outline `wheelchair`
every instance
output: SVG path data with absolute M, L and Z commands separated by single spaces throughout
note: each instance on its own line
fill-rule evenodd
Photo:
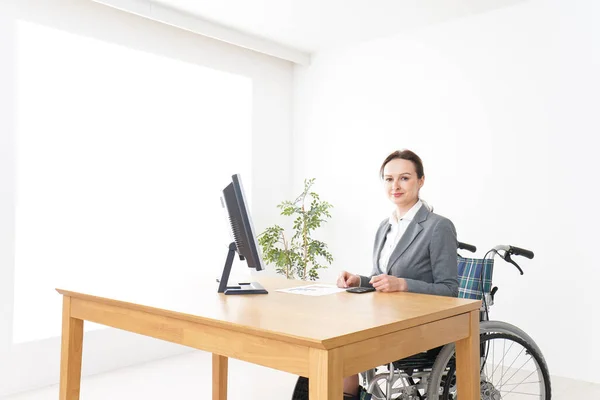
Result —
M 489 309 L 494 303 L 494 298 L 498 288 L 492 286 L 492 279 L 494 260 L 496 256 L 513 265 L 523 274 L 522 270 L 511 256 L 524 256 L 530 259 L 534 256 L 533 252 L 513 246 L 502 245 L 495 247 L 487 252 L 483 259 L 469 258 L 457 255 L 459 283 L 459 298 L 482 299 L 482 307 L 480 311 L 480 400 L 528 399 L 551 400 L 551 383 L 547 364 L 540 349 L 531 337 L 521 329 L 507 322 L 489 320 Z M 405 400 L 458 400 L 461 394 L 457 392 L 455 372 L 455 348 L 453 343 L 439 348 L 416 354 L 407 358 L 361 373 L 359 380 L 361 384 L 361 400 L 388 400 L 392 399 Z M 303 382 L 306 391 L 306 378 L 299 378 L 292 400 L 308 398 L 307 393 L 302 396 L 298 393 Z M 459 242 L 458 249 L 476 252 L 475 246 Z

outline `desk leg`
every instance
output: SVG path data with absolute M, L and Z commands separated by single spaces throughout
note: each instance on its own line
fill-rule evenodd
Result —
M 59 400 L 79 400 L 80 394 L 81 366 L 82 362 L 83 328 L 83 320 L 77 319 L 71 317 L 71 298 L 64 295 L 63 300 L 62 331 L 61 352 L 60 379 L 60 389 Z
M 457 391 L 460 395 L 461 399 L 467 399 L 480 400 L 480 351 L 479 310 L 470 312 L 470 336 L 457 342 L 456 343 L 456 363 L 457 385 Z
M 310 351 L 309 377 L 309 400 L 339 400 L 343 398 L 343 365 L 340 351 L 336 349 L 330 351 L 311 348 Z
M 212 400 L 227 400 L 228 371 L 228 358 L 224 356 L 213 354 L 212 357 Z

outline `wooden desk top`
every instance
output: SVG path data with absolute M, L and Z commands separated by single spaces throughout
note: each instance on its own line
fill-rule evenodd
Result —
M 200 285 L 196 291 L 182 290 L 175 296 L 163 297 L 158 291 L 147 299 L 134 298 L 124 290 L 110 290 L 84 293 L 58 289 L 59 293 L 67 296 L 150 313 L 251 334 L 316 348 L 329 349 L 479 309 L 481 301 L 406 293 L 379 293 L 353 294 L 344 292 L 335 294 L 315 297 L 277 292 L 276 289 L 311 284 L 315 282 L 289 281 L 282 278 L 254 277 L 270 292 L 266 295 L 225 295 L 217 293 L 217 283 Z

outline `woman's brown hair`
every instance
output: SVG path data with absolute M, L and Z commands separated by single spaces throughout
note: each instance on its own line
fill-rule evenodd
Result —
M 404 150 L 398 150 L 388 155 L 382 164 L 380 170 L 380 175 L 382 179 L 383 177 L 384 169 L 387 163 L 395 159 L 402 159 L 410 161 L 414 164 L 418 179 L 421 179 L 424 175 L 424 171 L 423 164 L 421 159 L 418 155 L 411 151 L 406 149 Z

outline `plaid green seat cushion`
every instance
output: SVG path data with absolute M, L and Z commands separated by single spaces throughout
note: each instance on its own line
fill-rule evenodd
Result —
M 493 259 L 485 259 L 467 258 L 460 256 L 457 256 L 458 268 L 459 290 L 458 298 L 477 299 L 482 299 L 482 295 L 481 284 L 483 271 L 483 288 L 486 293 L 490 292 L 492 283 L 493 265 Z

